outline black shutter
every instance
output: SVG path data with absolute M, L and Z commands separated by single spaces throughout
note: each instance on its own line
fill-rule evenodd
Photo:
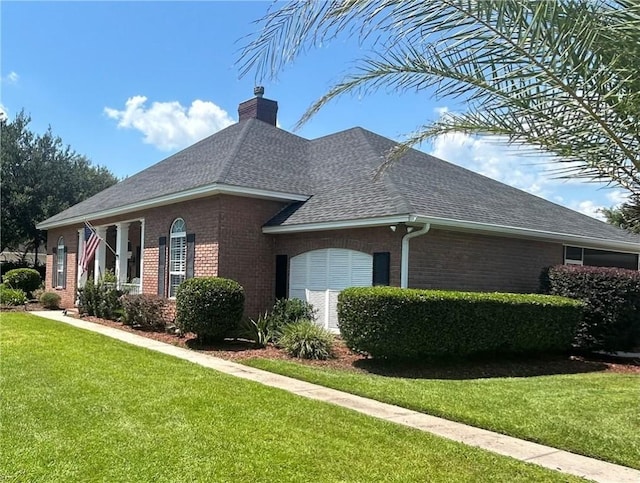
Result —
M 373 253 L 373 282 L 372 280 L 374 286 L 388 286 L 390 282 L 390 253 L 388 252 Z
M 52 269 L 51 278 L 52 288 L 56 289 L 57 285 L 57 246 L 52 249 Z
M 288 271 L 288 255 L 276 255 L 276 263 L 275 286 L 275 295 L 276 299 L 287 298 Z
M 186 234 L 186 273 L 185 279 L 194 278 L 194 270 L 195 248 L 195 234 Z
M 67 246 L 64 246 L 64 253 L 63 266 L 62 279 L 61 284 L 60 282 L 61 287 L 66 289 L 67 281 Z
M 166 296 L 166 247 L 167 237 L 159 237 L 159 244 L 158 275 L 158 295 L 162 297 Z

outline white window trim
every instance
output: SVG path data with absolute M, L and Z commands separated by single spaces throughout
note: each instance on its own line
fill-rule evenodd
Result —
M 56 252 L 57 256 L 56 265 L 56 288 L 62 288 L 63 286 L 62 280 L 64 275 L 65 267 L 65 250 L 64 237 L 60 236 L 58 239 Z
M 173 222 L 171 226 L 169 241 L 169 272 L 167 293 L 170 299 L 175 299 L 175 293 L 172 293 L 172 276 L 183 276 L 182 280 L 186 279 L 186 253 L 187 249 L 186 244 L 186 223 L 183 218 L 176 218 Z M 172 270 L 174 264 L 173 251 L 172 249 L 174 240 L 180 239 L 180 237 L 184 239 L 183 247 L 183 252 L 182 254 L 184 263 L 182 264 L 184 268 L 183 270 L 179 271 Z M 174 232 L 174 228 L 178 222 L 182 222 L 183 226 L 183 231 L 179 232 Z

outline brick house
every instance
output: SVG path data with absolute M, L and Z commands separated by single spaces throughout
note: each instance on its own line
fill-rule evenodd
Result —
M 542 267 L 564 263 L 573 263 L 639 269 L 640 237 L 413 149 L 379 176 L 375 174 L 395 142 L 358 127 L 309 141 L 276 127 L 277 102 L 263 98 L 259 90 L 257 96 L 240 104 L 238 122 L 37 225 L 48 231 L 47 290 L 59 291 L 64 306 L 73 306 L 77 288 L 90 276 L 97 278 L 108 269 L 113 269 L 121 285 L 138 292 L 172 298 L 180 282 L 188 277 L 217 276 L 235 279 L 246 289 L 246 312 L 252 316 L 270 307 L 277 297 L 307 298 L 319 309 L 322 322 L 334 328 L 336 292 L 348 286 L 385 284 L 404 287 L 490 291 L 535 292 Z M 89 221 L 107 243 L 100 243 L 91 272 L 82 275 L 76 266 L 85 241 L 83 222 Z

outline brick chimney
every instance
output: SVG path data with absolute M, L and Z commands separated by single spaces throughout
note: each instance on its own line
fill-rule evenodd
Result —
M 276 127 L 278 105 L 276 101 L 263 98 L 264 92 L 264 87 L 258 86 L 254 88 L 255 97 L 239 104 L 238 111 L 240 122 L 250 118 L 254 118 L 270 124 Z

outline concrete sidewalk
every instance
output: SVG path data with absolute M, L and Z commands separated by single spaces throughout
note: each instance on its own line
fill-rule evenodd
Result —
M 231 375 L 288 391 L 297 395 L 338 405 L 371 416 L 407 426 L 465 444 L 569 474 L 600 482 L 625 483 L 640 483 L 640 471 L 594 459 L 455 422 L 313 384 L 249 367 L 205 354 L 171 345 L 117 329 L 69 317 L 54 311 L 37 311 L 30 314 L 62 322 L 82 329 L 89 330 L 134 345 L 177 357 Z

